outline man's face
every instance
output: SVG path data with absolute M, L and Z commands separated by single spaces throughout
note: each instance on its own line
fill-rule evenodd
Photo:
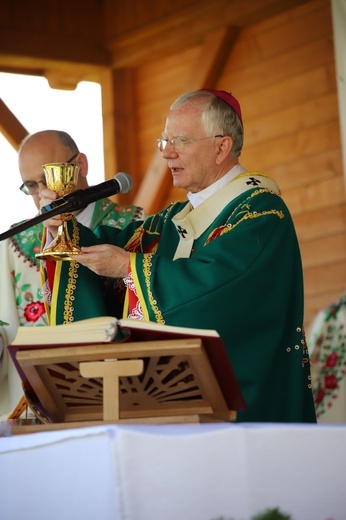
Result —
M 202 125 L 201 113 L 201 109 L 191 104 L 187 104 L 175 110 L 171 110 L 167 118 L 165 130 L 162 137 L 171 140 L 175 138 L 180 138 L 184 141 L 195 140 L 197 141 L 190 142 L 173 144 L 168 141 L 167 145 L 162 152 L 162 157 L 166 159 L 172 174 L 174 187 L 182 188 L 187 191 L 198 192 L 207 187 L 217 180 L 218 168 L 215 161 L 219 139 L 207 135 Z
M 22 182 L 25 183 L 30 190 L 30 193 L 37 208 L 40 209 L 40 191 L 45 188 L 45 177 L 42 166 L 44 164 L 56 162 L 68 162 L 71 158 L 69 155 L 67 150 L 61 146 L 54 145 L 47 143 L 43 143 L 41 144 L 24 147 L 19 157 L 19 166 Z

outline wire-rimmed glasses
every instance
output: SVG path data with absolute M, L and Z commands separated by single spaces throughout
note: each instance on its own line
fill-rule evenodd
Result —
M 21 185 L 19 189 L 25 194 L 28 195 L 36 195 L 39 191 L 39 184 L 43 184 L 46 188 L 47 184 L 45 177 L 41 180 L 37 181 L 29 181 L 25 182 Z M 79 151 L 73 155 L 70 159 L 66 161 L 67 164 L 71 162 L 74 158 L 75 159 L 80 152 Z
M 220 137 L 225 137 L 222 135 L 211 136 L 202 138 L 192 139 L 194 138 L 188 139 L 190 138 L 177 137 L 170 139 L 165 138 L 161 138 L 157 140 L 157 145 L 161 153 L 165 149 L 168 143 L 169 143 L 172 150 L 178 152 L 178 153 L 183 151 L 186 144 L 204 140 L 217 138 Z

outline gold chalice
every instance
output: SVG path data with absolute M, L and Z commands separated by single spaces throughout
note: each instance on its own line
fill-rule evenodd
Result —
M 47 187 L 57 193 L 59 198 L 64 197 L 75 190 L 78 178 L 79 170 L 79 164 L 65 163 L 51 163 L 43 165 L 43 170 L 45 175 Z M 62 213 L 63 224 L 59 226 L 57 235 L 52 244 L 41 252 L 35 255 L 37 259 L 46 260 L 48 259 L 56 261 L 63 260 L 71 260 L 70 254 L 81 254 L 82 252 L 80 248 L 74 244 L 69 235 L 67 227 L 67 221 L 75 218 L 72 213 Z

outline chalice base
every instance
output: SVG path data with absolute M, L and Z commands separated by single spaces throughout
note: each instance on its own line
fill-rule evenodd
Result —
M 60 250 L 59 248 L 55 248 L 51 246 L 51 247 L 47 248 L 40 253 L 35 255 L 36 258 L 42 260 L 48 260 L 59 261 L 66 260 L 71 261 L 72 259 L 69 255 L 76 255 L 83 254 L 83 251 L 75 246 L 74 246 L 68 250 L 63 248 Z
M 70 238 L 64 222 L 62 226 L 59 227 L 58 233 L 55 239 L 51 245 L 39 253 L 34 256 L 40 260 L 50 260 L 57 261 L 66 260 L 70 261 L 71 259 L 70 255 L 76 255 L 83 254 L 83 252 L 78 246 L 74 245 Z

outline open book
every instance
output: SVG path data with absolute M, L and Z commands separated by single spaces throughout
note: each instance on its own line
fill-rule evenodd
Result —
M 246 405 L 222 340 L 217 331 L 164 325 L 132 319 L 121 319 L 105 316 L 62 325 L 42 327 L 20 327 L 14 341 L 7 348 L 22 381 L 26 396 L 48 422 L 64 422 L 84 420 L 91 418 L 102 419 L 102 376 L 92 377 L 86 382 L 83 366 L 93 364 L 111 364 L 139 360 L 143 365 L 142 372 L 132 375 L 119 375 L 119 419 L 139 419 L 149 417 L 163 418 L 169 416 L 188 415 L 192 411 L 199 416 L 222 418 L 227 421 L 231 411 L 246 410 Z
M 197 337 L 204 336 L 220 338 L 219 334 L 215 330 L 191 328 L 165 325 L 134 319 L 118 319 L 112 316 L 101 316 L 78 321 L 66 324 L 51 326 L 27 327 L 19 327 L 16 336 L 11 344 L 17 347 L 17 345 L 37 347 L 45 345 L 72 345 L 97 343 L 128 340 L 131 334 L 131 340 L 156 339 L 158 334 L 164 335 L 165 337 L 177 334 L 186 337 Z
M 110 342 L 114 340 L 123 341 L 128 334 L 132 331 L 132 336 L 135 335 L 138 341 L 138 334 L 133 331 L 138 330 L 142 334 L 153 337 L 154 333 L 169 334 L 177 334 L 181 333 L 187 336 L 195 337 L 199 337 L 200 335 L 219 338 L 219 334 L 215 330 L 191 328 L 163 325 L 153 322 L 146 322 L 141 320 L 131 319 L 120 319 L 110 316 L 101 316 L 78 321 L 63 325 L 32 327 L 20 327 L 17 332 L 16 336 L 11 345 L 29 345 L 34 346 L 91 343 Z
M 29 327 L 19 327 L 15 338 L 12 343 L 14 345 L 36 345 L 40 346 L 48 344 L 69 344 L 109 342 L 113 340 L 116 334 L 118 326 L 118 322 L 117 318 L 110 316 L 102 316 L 74 322 L 64 325 Z

